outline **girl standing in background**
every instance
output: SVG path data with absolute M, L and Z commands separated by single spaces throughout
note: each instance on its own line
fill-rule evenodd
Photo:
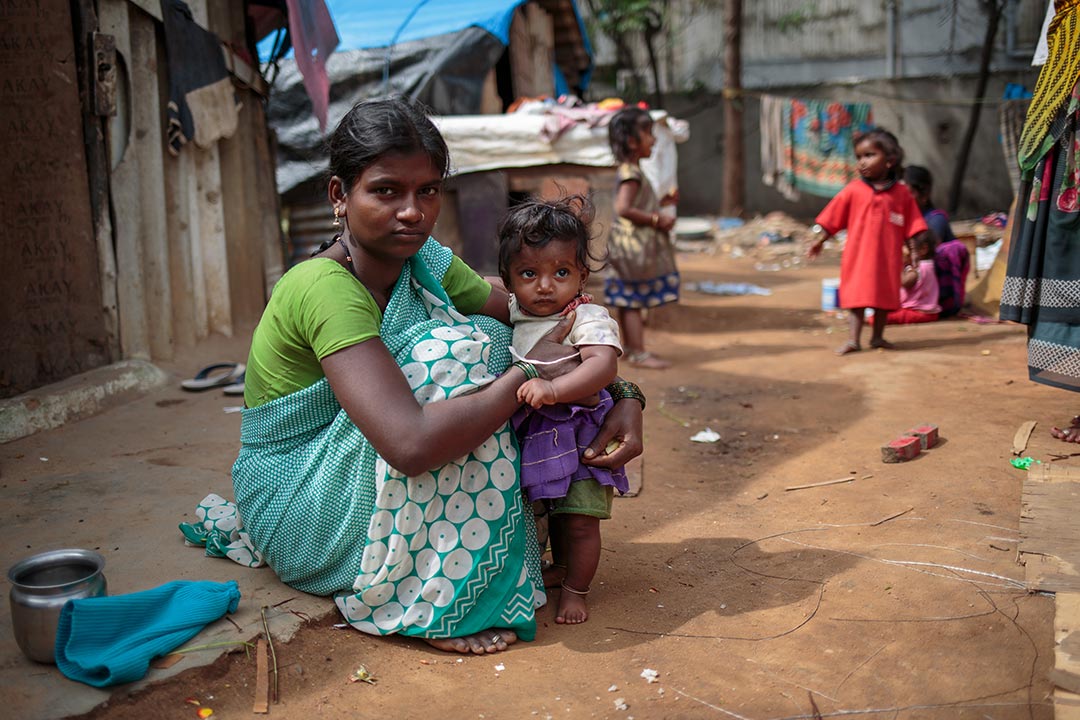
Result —
M 616 178 L 615 219 L 608 242 L 608 261 L 610 272 L 605 282 L 605 302 L 618 310 L 628 362 L 635 366 L 652 369 L 665 369 L 671 363 L 645 350 L 643 309 L 678 301 L 680 282 L 670 235 L 676 218 L 659 213 L 661 205 L 676 204 L 677 192 L 669 193 L 659 200 L 640 167 L 639 161 L 651 155 L 654 139 L 652 132 L 653 121 L 647 111 L 632 106 L 616 113 L 609 125 L 609 139 L 613 154 L 620 163 Z
M 841 356 L 861 350 L 861 336 L 867 308 L 874 308 L 870 348 L 893 349 L 894 345 L 884 339 L 883 334 L 889 312 L 900 308 L 900 286 L 903 263 L 902 252 L 906 240 L 928 229 L 913 197 L 906 187 L 900 184 L 903 153 L 896 136 L 881 128 L 874 128 L 853 138 L 860 179 L 850 182 L 820 213 L 813 228 L 816 236 L 808 251 L 811 260 L 819 255 L 825 241 L 841 229 L 849 230 L 841 261 L 840 306 L 849 310 L 849 340 L 835 351 Z

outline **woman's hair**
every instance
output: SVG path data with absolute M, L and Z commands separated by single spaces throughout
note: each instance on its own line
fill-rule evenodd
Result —
M 633 151 L 630 146 L 630 142 L 637 139 L 639 133 L 651 129 L 654 121 L 646 110 L 636 107 L 627 107 L 617 112 L 611 119 L 608 127 L 610 147 L 615 158 L 620 162 L 627 162 L 631 160 Z
M 857 147 L 860 143 L 867 141 L 876 145 L 893 164 L 889 171 L 890 178 L 897 179 L 903 176 L 903 165 L 904 153 L 896 136 L 886 129 L 879 127 L 873 127 L 863 132 L 856 132 L 853 136 L 853 147 Z
M 904 168 L 904 179 L 906 184 L 914 191 L 928 198 L 933 186 L 933 181 L 931 173 L 924 167 L 916 165 L 909 165 Z
M 423 107 L 407 99 L 395 96 L 359 101 L 345 114 L 327 141 L 330 174 L 341 178 L 346 194 L 365 169 L 386 154 L 424 152 L 443 178 L 449 173 L 449 152 L 444 139 L 430 119 Z
M 575 243 L 576 259 L 580 267 L 592 272 L 603 268 L 602 258 L 592 255 L 589 248 L 591 238 L 590 225 L 594 216 L 594 207 L 586 196 L 579 194 L 565 195 L 552 201 L 531 198 L 513 207 L 498 226 L 499 253 L 498 258 L 499 274 L 508 287 L 510 283 L 510 266 L 513 259 L 524 247 L 541 248 L 553 241 L 567 241 Z

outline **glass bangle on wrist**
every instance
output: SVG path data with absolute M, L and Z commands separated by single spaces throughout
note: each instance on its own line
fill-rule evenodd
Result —
M 523 360 L 519 360 L 512 363 L 512 367 L 518 367 L 525 375 L 527 380 L 539 378 L 539 373 L 536 367 L 527 361 Z
M 625 399 L 633 399 L 638 401 L 641 405 L 643 411 L 646 406 L 646 398 L 639 386 L 632 382 L 623 380 L 617 380 L 605 387 L 612 398 L 613 402 L 618 402 Z

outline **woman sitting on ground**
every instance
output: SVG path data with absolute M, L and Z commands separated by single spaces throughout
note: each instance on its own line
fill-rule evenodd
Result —
M 429 236 L 440 210 L 449 160 L 445 141 L 425 114 L 403 99 L 362 101 L 346 114 L 330 138 L 329 200 L 341 233 L 314 258 L 295 266 L 279 280 L 253 337 L 246 378 L 241 451 L 232 471 L 236 501 L 253 545 L 284 582 L 309 594 L 332 595 L 348 623 L 365 633 L 415 636 L 444 651 L 490 653 L 535 636 L 535 609 L 545 601 L 532 513 L 524 508 L 518 480 L 519 449 L 508 420 L 520 406 L 516 392 L 530 377 L 552 377 L 573 365 L 560 342 L 573 324 L 573 312 L 529 352 L 527 360 L 509 363 L 508 295 L 476 274 Z M 622 392 L 584 460 L 602 467 L 621 465 L 641 452 L 641 405 L 633 387 Z M 613 439 L 621 443 L 608 455 L 603 451 Z

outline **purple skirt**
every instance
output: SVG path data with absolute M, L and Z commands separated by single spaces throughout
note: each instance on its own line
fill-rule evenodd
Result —
M 615 487 L 622 494 L 630 489 L 624 468 L 611 469 L 586 465 L 581 462 L 581 455 L 596 437 L 607 414 L 614 404 L 607 390 L 601 390 L 599 403 L 594 407 L 571 404 L 546 405 L 538 409 L 527 407 L 519 409 L 511 419 L 521 445 L 520 483 L 530 501 L 565 497 L 572 482 L 585 479 L 594 479 L 602 485 Z

